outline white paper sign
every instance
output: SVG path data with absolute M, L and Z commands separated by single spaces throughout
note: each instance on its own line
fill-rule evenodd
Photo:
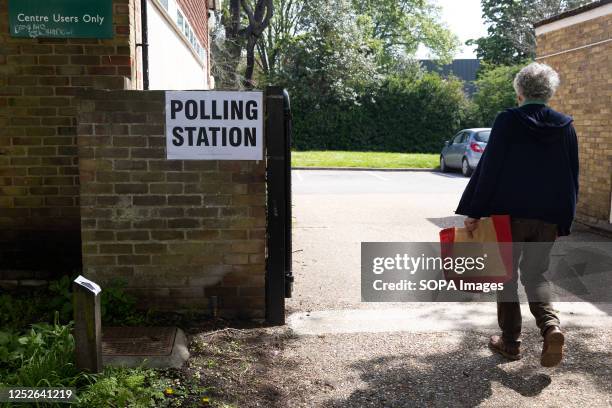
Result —
M 96 295 L 100 293 L 101 291 L 101 287 L 93 281 L 89 280 L 81 275 L 80 275 L 73 281 L 76 283 L 86 288 L 92 292 Z
M 167 159 L 194 160 L 263 160 L 263 93 L 254 91 L 245 92 L 219 91 L 166 91 L 166 135 Z

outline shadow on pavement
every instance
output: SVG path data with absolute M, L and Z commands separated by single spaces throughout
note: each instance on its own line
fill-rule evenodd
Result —
M 353 392 L 347 399 L 333 399 L 326 402 L 325 407 L 448 407 L 473 407 L 485 402 L 501 406 L 518 406 L 518 401 L 512 401 L 512 394 L 499 389 L 500 385 L 527 398 L 537 398 L 548 386 L 559 387 L 558 376 L 577 373 L 587 376 L 594 387 L 609 395 L 610 390 L 609 371 L 611 356 L 607 350 L 595 351 L 588 345 L 589 335 L 574 330 L 569 337 L 569 353 L 577 357 L 550 371 L 538 366 L 541 343 L 537 335 L 532 334 L 525 339 L 531 346 L 526 350 L 530 356 L 518 362 L 509 362 L 485 348 L 486 336 L 466 332 L 458 345 L 440 353 L 420 355 L 422 353 L 389 355 L 355 362 L 351 368 L 359 373 L 361 380 L 368 385 Z M 538 401 L 546 406 L 571 406 L 561 395 L 554 394 L 555 400 Z M 431 333 L 431 344 L 437 344 L 436 336 L 444 335 Z M 573 393 L 580 392 L 579 385 L 574 378 Z

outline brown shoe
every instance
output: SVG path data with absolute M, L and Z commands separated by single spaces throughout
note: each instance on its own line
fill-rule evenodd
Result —
M 563 355 L 564 335 L 557 326 L 552 326 L 545 332 L 543 347 L 541 357 L 541 365 L 544 367 L 553 367 L 557 365 L 561 362 Z
M 490 337 L 489 343 L 489 347 L 494 351 L 500 354 L 504 357 L 510 360 L 518 360 L 521 358 L 519 345 L 509 345 L 505 343 L 501 336 L 495 335 Z

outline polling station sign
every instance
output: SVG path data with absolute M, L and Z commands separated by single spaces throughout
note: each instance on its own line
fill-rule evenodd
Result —
M 194 160 L 263 160 L 263 93 L 255 91 L 244 92 L 220 91 L 166 91 L 166 135 L 167 159 Z

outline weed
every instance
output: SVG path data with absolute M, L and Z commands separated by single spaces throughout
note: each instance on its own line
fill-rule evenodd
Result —
M 71 280 L 68 276 L 64 276 L 60 279 L 49 283 L 49 290 L 51 297 L 48 302 L 48 306 L 50 310 L 57 311 L 60 313 L 60 321 L 70 321 L 72 318 L 73 308 L 72 303 Z
M 138 368 L 134 369 L 120 368 L 106 368 L 103 373 L 98 376 L 96 382 L 79 395 L 79 406 L 91 408 L 122 407 L 158 407 L 165 398 L 163 390 L 168 388 L 168 383 L 161 379 L 156 371 L 151 369 Z
M 56 313 L 54 324 L 42 323 L 33 324 L 27 333 L 21 335 L 15 332 L 5 331 L 0 332 L 0 382 L 6 385 L 11 385 L 29 387 L 76 387 L 88 382 L 90 377 L 76 369 L 74 358 L 74 339 L 71 333 L 72 324 L 64 325 L 59 324 L 59 313 Z
M 126 281 L 122 279 L 118 278 L 111 281 L 103 287 L 101 297 L 101 311 L 103 323 L 109 325 L 144 325 L 147 321 L 147 316 L 135 309 L 136 303 L 136 298 L 125 292 Z

